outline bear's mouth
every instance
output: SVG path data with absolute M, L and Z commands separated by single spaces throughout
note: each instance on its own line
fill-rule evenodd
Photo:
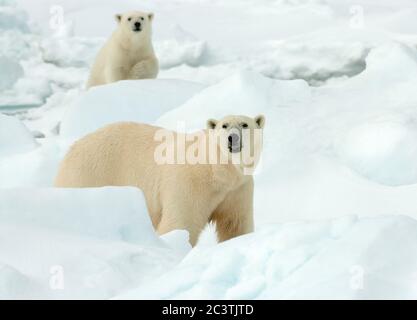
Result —
M 135 22 L 133 26 L 133 30 L 134 32 L 138 32 L 142 31 L 142 24 L 139 22 Z
M 229 145 L 229 152 L 232 153 L 237 153 L 241 152 L 241 148 L 239 147 L 230 147 Z

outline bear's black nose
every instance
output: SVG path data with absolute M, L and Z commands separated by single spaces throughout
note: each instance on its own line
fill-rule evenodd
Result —
M 139 22 L 137 22 L 133 25 L 135 25 L 136 29 L 140 29 L 141 25 L 141 23 Z
M 231 133 L 228 137 L 228 148 L 231 153 L 236 153 L 241 151 L 242 147 L 240 137 L 240 135 L 235 133 Z
M 237 134 L 233 133 L 229 135 L 228 140 L 232 145 L 234 145 L 238 144 L 240 140 L 240 136 Z

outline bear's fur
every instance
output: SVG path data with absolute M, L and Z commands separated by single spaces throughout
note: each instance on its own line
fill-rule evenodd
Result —
M 87 85 L 87 89 L 91 87 L 115 82 L 120 80 L 137 79 L 147 79 L 156 78 L 159 70 L 159 64 L 154 52 L 151 38 L 153 14 L 137 11 L 132 11 L 124 14 L 118 14 L 115 16 L 118 26 L 110 38 L 100 50 L 93 65 Z
M 246 148 L 258 148 L 260 154 L 261 142 L 254 140 L 249 144 L 240 143 L 240 149 L 232 148 L 232 141 L 223 148 L 216 145 L 217 154 L 215 164 L 211 162 L 192 164 L 187 161 L 183 163 L 158 163 L 157 156 L 162 144 L 157 136 L 166 133 L 179 140 L 166 140 L 166 150 L 177 150 L 181 136 L 187 147 L 191 146 L 187 135 L 144 124 L 126 122 L 109 125 L 90 134 L 75 143 L 62 162 L 54 186 L 67 188 L 113 186 L 135 186 L 141 189 L 145 196 L 148 209 L 153 225 L 160 235 L 176 229 L 186 229 L 190 235 L 190 243 L 194 246 L 207 223 L 215 221 L 219 242 L 253 231 L 253 177 L 244 173 L 244 168 L 257 166 L 254 160 L 247 164 L 232 163 L 229 156 L 234 154 L 240 158 Z M 252 118 L 241 116 L 229 116 L 220 121 L 209 120 L 207 124 L 209 130 L 199 131 L 200 136 L 207 137 L 209 132 L 221 133 L 227 138 L 232 129 L 241 133 L 245 127 L 251 134 L 264 126 L 264 116 Z M 217 158 L 226 154 L 226 162 L 218 163 Z M 203 144 L 203 150 L 208 146 Z

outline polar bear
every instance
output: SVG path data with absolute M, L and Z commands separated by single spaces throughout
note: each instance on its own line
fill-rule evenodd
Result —
M 118 26 L 110 38 L 100 50 L 93 65 L 87 85 L 87 88 L 114 82 L 121 80 L 134 79 L 145 79 L 156 78 L 159 70 L 159 64 L 153 48 L 151 37 L 152 29 L 153 13 L 147 13 L 139 11 L 133 11 L 123 14 L 118 14 L 115 16 Z
M 207 129 L 191 134 L 183 134 L 149 125 L 130 122 L 111 124 L 88 135 L 75 143 L 62 161 L 54 186 L 68 188 L 114 186 L 135 186 L 143 191 L 153 226 L 159 234 L 164 234 L 176 229 L 183 229 L 189 232 L 191 246 L 195 245 L 201 232 L 209 221 L 215 223 L 219 242 L 254 231 L 253 202 L 254 182 L 251 174 L 258 162 L 262 146 L 262 134 L 265 118 L 261 115 L 254 118 L 243 116 L 228 116 L 219 121 L 208 120 Z

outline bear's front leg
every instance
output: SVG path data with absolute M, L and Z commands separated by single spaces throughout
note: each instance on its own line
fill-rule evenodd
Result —
M 189 197 L 189 201 L 184 201 L 183 197 L 174 197 L 170 200 L 166 201 L 162 210 L 162 216 L 157 228 L 157 234 L 162 235 L 168 233 L 174 230 L 185 230 L 189 232 L 189 238 L 190 244 L 194 247 L 198 240 L 199 236 L 209 221 L 211 213 L 210 207 L 210 203 L 206 203 L 206 201 L 195 198 Z
M 131 69 L 129 73 L 129 79 L 133 80 L 142 79 L 153 79 L 157 77 L 159 70 L 159 65 L 158 60 L 153 58 L 148 58 L 150 59 L 143 60 L 134 65 Z
M 250 180 L 238 189 L 228 194 L 223 202 L 217 207 L 212 216 L 212 220 L 216 225 L 217 236 L 219 243 L 254 231 L 253 210 L 253 180 Z
M 126 78 L 126 73 L 123 67 L 116 65 L 109 65 L 111 66 L 107 66 L 105 70 L 105 77 L 106 83 L 112 83 L 127 79 Z

